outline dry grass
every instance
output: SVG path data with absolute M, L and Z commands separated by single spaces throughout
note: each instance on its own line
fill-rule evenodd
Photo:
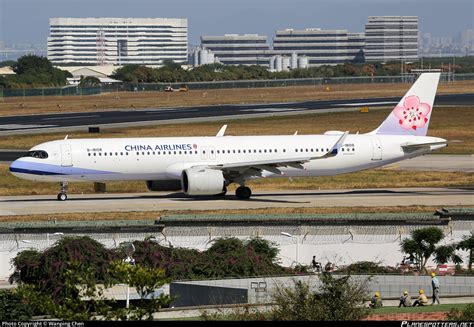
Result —
M 474 173 L 450 172 L 426 172 L 398 171 L 377 169 L 335 176 L 290 178 L 271 178 L 252 181 L 247 184 L 255 191 L 266 190 L 304 190 L 327 189 L 355 189 L 409 187 L 437 187 L 460 186 L 474 186 Z M 59 187 L 57 183 L 34 182 L 16 178 L 8 172 L 8 165 L 0 164 L 0 196 L 11 195 L 34 195 L 57 194 Z M 107 193 L 124 193 L 147 192 L 145 182 L 115 182 L 107 183 Z M 78 194 L 85 193 L 93 193 L 93 183 L 69 183 L 69 192 Z M 232 184 L 228 191 L 231 192 L 235 189 L 235 185 Z
M 0 116 L 9 115 L 20 115 L 49 113 L 83 112 L 124 108 L 156 108 L 238 103 L 254 103 L 300 101 L 349 98 L 361 98 L 391 96 L 402 96 L 408 90 L 409 84 L 353 84 L 304 86 L 279 88 L 226 89 L 212 90 L 195 90 L 187 92 L 176 92 L 172 93 L 158 92 L 128 92 L 108 93 L 91 96 L 35 97 L 20 97 L 0 99 Z M 474 91 L 474 81 L 451 82 L 439 85 L 438 94 L 449 94 L 470 92 Z M 329 86 L 329 92 L 325 88 Z
M 368 113 L 361 113 L 356 111 L 348 112 L 326 113 L 305 115 L 283 116 L 236 120 L 230 121 L 226 135 L 250 135 L 293 134 L 296 130 L 301 134 L 318 134 L 323 133 L 329 129 L 334 130 L 348 130 L 352 133 L 359 131 L 363 133 L 375 129 L 385 118 L 389 113 L 391 109 L 383 109 L 379 110 L 373 110 Z M 472 126 L 474 119 L 474 106 L 469 107 L 436 107 L 433 112 L 429 131 L 429 135 L 441 137 L 451 140 L 461 140 L 463 143 L 454 143 L 436 153 L 449 154 L 474 154 L 474 133 Z M 119 129 L 102 129 L 102 134 L 89 134 L 85 132 L 77 132 L 69 133 L 69 138 L 114 137 L 155 137 L 178 136 L 192 136 L 215 135 L 223 122 L 204 122 L 200 123 L 177 124 Z M 65 133 L 8 136 L 0 138 L 0 149 L 28 149 L 37 144 L 52 140 L 63 138 Z
M 432 206 L 411 206 L 409 207 L 391 206 L 385 207 L 335 207 L 331 208 L 321 207 L 289 208 L 269 208 L 233 210 L 205 210 L 199 211 L 195 210 L 177 211 L 171 211 L 165 210 L 161 211 L 131 212 L 110 212 L 88 213 L 69 213 L 47 214 L 29 215 L 7 216 L 0 216 L 0 222 L 8 222 L 12 221 L 16 222 L 35 221 L 75 221 L 100 220 L 155 220 L 162 216 L 177 214 L 185 214 L 189 215 L 196 214 L 201 214 L 236 215 L 243 214 L 247 215 L 260 214 L 337 214 L 360 213 L 403 213 L 407 212 L 412 213 L 432 213 L 441 208 Z

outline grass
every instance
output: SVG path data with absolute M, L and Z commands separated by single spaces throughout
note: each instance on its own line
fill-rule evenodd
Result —
M 397 83 L 398 84 L 348 84 L 289 87 L 238 89 L 195 90 L 184 92 L 167 93 L 163 92 L 127 92 L 107 93 L 91 96 L 38 97 L 26 97 L 0 98 L 0 115 L 24 115 L 46 113 L 83 112 L 123 108 L 146 108 L 190 106 L 237 103 L 257 103 L 272 102 L 305 101 L 328 99 L 357 98 L 392 96 L 402 96 L 408 89 L 410 85 Z M 474 88 L 474 80 L 439 84 L 438 94 L 449 94 L 471 92 Z
M 97 220 L 99 216 L 101 220 L 155 220 L 160 217 L 169 215 L 180 214 L 193 215 L 191 214 L 210 215 L 216 214 L 221 215 L 233 215 L 274 214 L 336 214 L 359 213 L 433 213 L 441 207 L 436 206 L 388 206 L 384 207 L 313 207 L 291 208 L 272 208 L 250 209 L 214 210 L 171 210 L 154 211 L 106 212 L 63 213 L 51 214 L 22 215 L 8 216 L 0 216 L 0 222 L 54 221 L 78 221 Z
M 448 312 L 452 309 L 457 309 L 461 310 L 465 308 L 468 304 L 439 304 L 441 305 L 418 307 L 400 307 L 402 308 L 394 307 L 384 307 L 376 309 L 371 310 L 370 314 L 386 314 L 401 313 L 436 312 Z
M 452 309 L 462 310 L 469 304 L 465 303 L 463 304 L 443 304 L 434 306 L 416 307 L 400 307 L 402 308 L 394 307 L 385 307 L 377 309 L 370 310 L 369 315 L 390 314 L 405 313 L 416 313 L 439 312 L 448 312 Z M 177 320 L 192 321 L 205 320 L 201 315 L 196 317 L 188 317 L 169 319 L 158 319 L 161 320 Z M 228 320 L 231 315 L 220 315 L 217 319 Z
M 229 124 L 226 135 L 269 135 L 273 134 L 290 135 L 297 131 L 301 134 L 321 134 L 328 130 L 348 130 L 352 133 L 360 132 L 364 133 L 375 129 L 387 116 L 392 109 L 382 109 L 361 113 L 356 111 L 287 116 L 234 120 Z M 436 107 L 433 112 L 429 131 L 429 135 L 441 137 L 450 140 L 459 140 L 463 143 L 454 143 L 435 153 L 446 154 L 474 154 L 474 132 L 471 125 L 474 120 L 474 106 L 464 106 L 462 107 Z M 176 124 L 155 126 L 113 129 L 102 129 L 102 134 L 89 134 L 85 132 L 75 132 L 69 133 L 69 138 L 76 138 L 149 137 L 184 136 L 204 136 L 215 135 L 223 122 L 202 122 L 200 123 Z M 35 135 L 25 135 L 5 136 L 0 138 L 0 149 L 28 149 L 37 144 L 52 140 L 63 139 L 66 132 Z

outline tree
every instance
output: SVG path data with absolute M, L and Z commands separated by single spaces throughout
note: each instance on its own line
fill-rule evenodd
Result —
M 295 281 L 293 287 L 279 287 L 274 295 L 275 309 L 272 310 L 270 315 L 272 320 L 317 320 L 321 321 L 350 320 L 359 320 L 368 314 L 368 310 L 363 305 L 368 296 L 368 279 L 361 281 L 353 281 L 350 276 L 335 277 L 330 274 L 325 272 L 320 275 L 321 284 L 316 291 L 312 291 L 311 286 L 300 281 Z
M 163 307 L 168 306 L 171 301 L 170 297 L 162 294 L 158 297 L 155 294 L 155 290 L 159 288 L 169 281 L 169 279 L 165 277 L 165 271 L 162 269 L 156 269 L 143 267 L 139 265 L 131 265 L 122 261 L 115 261 L 111 266 L 111 275 L 115 277 L 120 282 L 125 283 L 130 286 L 135 287 L 142 300 L 141 305 L 135 308 L 132 312 L 131 318 L 133 319 L 142 320 L 145 316 L 147 320 L 153 320 L 153 314 Z
M 473 258 L 474 240 L 474 232 L 473 234 L 472 232 L 470 236 L 465 236 L 462 241 L 458 243 L 457 248 L 457 249 L 464 250 L 469 252 L 468 267 L 468 269 L 471 273 L 474 257 Z
M 86 76 L 88 77 L 81 78 L 79 85 L 79 86 L 84 87 L 97 86 L 101 84 L 100 80 L 97 78 L 93 76 Z
M 438 265 L 440 264 L 444 264 L 450 261 L 451 261 L 455 264 L 459 264 L 463 262 L 461 258 L 456 252 L 456 244 L 449 244 L 451 245 L 446 245 L 438 246 L 436 249 L 434 253 L 434 260 Z
M 447 262 L 447 260 L 452 259 L 454 254 L 453 251 L 454 248 L 449 246 L 442 246 L 437 248 L 436 246 L 444 237 L 442 230 L 436 227 L 431 227 L 427 228 L 419 229 L 411 231 L 411 237 L 404 240 L 400 243 L 402 251 L 414 258 L 417 262 L 421 271 L 426 272 L 426 264 L 432 255 L 435 254 L 435 260 Z M 458 257 L 454 257 L 456 262 Z

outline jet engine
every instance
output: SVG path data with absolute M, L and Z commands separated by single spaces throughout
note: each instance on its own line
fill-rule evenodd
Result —
M 181 181 L 179 180 L 148 180 L 150 181 L 146 181 L 146 185 L 149 191 L 176 191 L 181 190 Z
M 183 192 L 187 195 L 214 195 L 219 194 L 225 191 L 225 180 L 222 171 L 198 167 L 193 167 L 185 170 L 182 173 L 181 183 Z

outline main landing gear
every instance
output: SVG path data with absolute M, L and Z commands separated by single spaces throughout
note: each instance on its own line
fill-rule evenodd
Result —
M 57 196 L 57 200 L 62 201 L 68 200 L 67 199 L 67 193 L 68 183 L 66 182 L 61 182 L 60 185 L 60 192 Z
M 250 188 L 245 186 L 241 186 L 237 188 L 235 192 L 237 198 L 240 199 L 249 199 L 252 193 Z

